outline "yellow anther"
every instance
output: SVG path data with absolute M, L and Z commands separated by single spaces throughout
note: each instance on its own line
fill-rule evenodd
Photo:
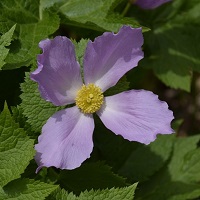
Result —
M 84 113 L 93 113 L 99 110 L 101 106 L 103 103 L 103 94 L 101 88 L 98 87 L 91 83 L 92 84 L 84 85 L 83 85 L 79 91 L 78 90 L 77 95 L 75 101 L 78 108 Z
M 92 98 L 95 96 L 93 94 L 89 94 L 89 98 L 93 99 Z

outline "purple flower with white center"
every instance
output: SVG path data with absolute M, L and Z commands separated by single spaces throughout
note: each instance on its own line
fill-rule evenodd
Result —
M 172 1 L 170 0 L 135 0 L 137 1 L 133 2 L 143 9 L 153 9 L 158 7 L 165 3 Z
M 101 36 L 96 38 L 93 42 L 89 40 L 84 57 L 84 81 L 82 81 L 79 63 L 76 60 L 74 46 L 68 38 L 60 36 L 55 37 L 53 40 L 47 39 L 40 42 L 39 47 L 43 50 L 42 54 L 38 55 L 38 68 L 31 75 L 31 79 L 35 81 L 39 84 L 39 91 L 44 99 L 53 103 L 54 105 L 59 106 L 75 103 L 75 106 L 58 111 L 52 116 L 48 120 L 42 129 L 42 133 L 39 137 L 38 142 L 35 147 L 37 152 L 35 159 L 39 166 L 37 171 L 44 166 L 48 167 L 52 166 L 63 169 L 73 169 L 79 167 L 83 161 L 90 157 L 93 147 L 93 141 L 92 139 L 94 127 L 93 113 L 96 112 L 106 127 L 116 134 L 121 136 L 130 141 L 136 141 L 147 144 L 155 140 L 158 133 L 169 134 L 173 132 L 170 125 L 173 118 L 173 113 L 168 108 L 167 103 L 159 100 L 157 96 L 151 92 L 143 90 L 132 90 L 120 93 L 112 96 L 104 97 L 103 92 L 115 85 L 124 74 L 131 69 L 137 66 L 139 61 L 143 58 L 143 53 L 141 49 L 143 43 L 142 28 L 132 28 L 128 26 L 123 26 L 117 34 L 106 32 Z

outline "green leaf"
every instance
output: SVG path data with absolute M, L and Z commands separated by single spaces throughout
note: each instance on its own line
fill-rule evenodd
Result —
M 22 102 L 20 105 L 23 111 L 23 114 L 27 117 L 27 121 L 31 126 L 33 131 L 37 132 L 41 132 L 42 126 L 45 124 L 49 117 L 50 117 L 57 111 L 61 109 L 63 109 L 63 107 L 57 107 L 55 106 L 50 102 L 45 101 L 40 95 L 38 88 L 38 84 L 30 79 L 30 73 L 26 73 L 26 75 L 25 82 L 21 84 L 21 89 L 23 93 L 21 95 Z
M 39 52 L 38 44 L 41 40 L 45 39 L 55 32 L 59 27 L 60 21 L 58 15 L 47 10 L 45 10 L 39 14 L 39 1 L 32 1 L 30 0 L 26 1 L 22 0 L 18 1 L 8 0 L 2 0 L 0 3 L 0 21 L 1 19 L 0 26 L 6 26 L 4 22 L 5 20 L 9 24 L 17 24 L 16 30 L 16 39 L 10 48 L 10 52 L 6 59 L 6 63 L 2 69 L 11 69 L 20 67 L 24 65 L 26 66 L 30 65 L 36 57 Z
M 77 197 L 72 194 L 74 193 L 69 193 L 62 189 L 61 191 L 60 189 L 54 192 L 53 193 L 50 197 L 47 198 L 47 200 L 61 200 L 59 199 L 66 200 L 106 200 L 106 199 L 111 200 L 133 200 L 136 187 L 137 187 L 137 183 L 127 187 L 119 188 L 114 188 L 102 190 L 93 190 L 81 192 L 81 194 Z
M 4 187 L 4 191 L 2 193 L 0 190 L 0 199 L 9 200 L 13 199 L 18 200 L 28 200 L 26 199 L 35 200 L 44 200 L 49 194 L 55 190 L 58 186 L 45 183 L 39 181 L 35 181 L 30 179 L 19 179 L 14 181 L 13 181 Z
M 48 198 L 47 196 L 47 200 L 76 200 L 79 198 L 77 197 L 72 193 L 68 193 L 66 190 L 58 188 L 58 189 L 53 192 Z
M 61 13 L 63 18 L 62 19 L 64 24 L 81 27 L 101 31 L 106 31 L 104 30 L 117 32 L 121 26 L 125 24 L 130 25 L 134 27 L 141 27 L 134 19 L 130 18 L 125 18 L 118 14 L 119 13 L 114 12 L 114 8 L 119 4 L 121 3 L 121 0 L 112 0 L 108 1 L 104 0 L 92 0 L 94 1 L 86 0 L 68 0 L 70 1 L 56 0 L 50 2 L 52 3 L 45 1 L 47 0 L 42 0 L 42 5 L 43 9 L 46 8 L 50 7 L 56 4 L 56 9 Z M 144 28 L 144 31 L 148 29 Z M 46 5 L 44 4 L 47 3 Z
M 131 25 L 134 27 L 139 27 L 140 25 L 133 19 L 124 18 L 116 13 L 112 12 L 113 8 L 113 5 L 116 4 L 116 0 L 112 0 L 108 1 L 104 0 L 96 0 L 92 1 L 88 0 L 70 0 L 63 4 L 64 5 L 59 6 L 59 10 L 66 18 L 63 23 L 74 25 L 74 22 L 79 24 L 83 24 L 81 25 L 86 28 L 96 29 L 94 30 L 104 31 L 104 30 L 117 32 L 122 25 L 127 24 Z
M 200 196 L 200 189 L 199 185 L 200 177 L 199 169 L 200 163 L 199 158 L 200 150 L 197 144 L 200 139 L 200 135 L 184 138 L 177 138 L 175 142 L 173 150 L 171 159 L 169 160 L 169 164 L 163 168 L 157 173 L 153 176 L 152 176 L 150 180 L 143 183 L 139 186 L 138 194 L 136 194 L 137 198 L 141 200 L 145 199 L 152 200 L 158 199 L 167 200 L 183 200 L 192 199 L 196 198 Z
M 0 144 L 1 142 L 0 151 L 0 186 L 4 186 L 5 185 L 12 180 L 15 179 L 19 178 L 21 173 L 23 173 L 30 161 L 33 157 L 35 152 L 34 149 L 34 141 L 30 139 L 26 135 L 25 131 L 21 128 L 19 128 L 19 125 L 13 120 L 7 107 L 6 105 L 3 111 L 0 115 Z
M 158 31 L 153 33 L 146 33 L 150 36 L 147 39 L 147 43 L 151 49 L 152 54 L 148 59 L 144 60 L 143 64 L 148 67 L 152 68 L 159 79 L 161 79 L 166 85 L 176 89 L 182 89 L 190 92 L 191 76 L 190 68 L 191 64 L 191 60 L 188 60 L 187 55 L 191 55 L 190 49 L 191 51 L 190 44 L 190 40 L 189 36 L 183 34 L 181 29 L 174 29 L 176 28 L 166 30 L 165 26 L 164 28 Z M 159 47 L 154 48 L 156 43 Z M 185 41 L 183 46 L 182 41 Z
M 94 199 L 103 200 L 107 199 L 112 200 L 123 200 L 121 199 L 128 200 L 133 200 L 134 196 L 134 193 L 137 186 L 137 184 L 134 184 L 128 187 L 120 188 L 114 188 L 102 190 L 94 191 L 95 190 L 88 191 L 84 191 L 86 192 L 81 193 L 78 199 L 83 200 L 92 200 Z
M 157 171 L 163 167 L 166 162 L 169 158 L 170 157 L 175 137 L 174 135 L 160 135 L 156 140 L 149 145 L 145 145 L 139 148 L 132 152 L 121 167 L 119 171 L 119 173 L 133 181 L 142 181 L 146 180 Z
M 86 48 L 89 41 L 89 39 L 83 39 L 83 38 L 78 42 L 77 42 L 74 40 L 71 41 L 73 42 L 75 46 L 76 58 L 80 65 L 81 65 L 81 69 L 83 72 L 83 60 L 85 53 Z
M 108 89 L 104 94 L 105 96 L 109 96 L 117 94 L 121 92 L 123 92 L 129 89 L 129 84 L 130 84 L 127 80 L 126 76 L 124 75 L 117 83 L 116 85 Z
M 19 106 L 15 107 L 11 107 L 12 112 L 12 116 L 16 123 L 18 123 L 20 128 L 22 128 L 26 131 L 29 136 L 33 136 L 35 134 L 32 131 L 30 124 L 27 123 L 27 118 L 23 115 L 23 111 L 21 107 Z
M 72 191 L 77 194 L 87 189 L 87 190 L 94 189 L 102 189 L 116 187 L 122 187 L 126 186 L 125 180 L 121 177 L 117 175 L 112 172 L 110 167 L 107 166 L 102 163 L 98 162 L 99 163 L 90 163 L 84 164 L 80 167 L 76 169 L 72 170 L 65 171 L 61 171 L 60 175 L 59 182 L 63 187 L 69 191 Z
M 5 48 L 11 44 L 12 37 L 16 26 L 15 24 L 10 30 L 3 35 L 1 36 L 0 41 L 0 70 L 5 63 L 5 61 L 4 61 L 7 55 L 8 55 L 9 49 Z
M 195 1 L 175 0 L 177 1 L 172 1 L 170 5 L 165 7 L 167 9 L 161 9 L 152 13 L 146 12 L 138 14 L 138 16 L 143 23 L 148 25 L 152 27 L 151 31 L 144 34 L 145 41 L 144 46 L 147 51 L 146 56 L 141 63 L 144 67 L 152 68 L 159 79 L 165 83 L 166 85 L 176 89 L 181 89 L 186 91 L 190 91 L 192 74 L 192 71 L 200 71 L 200 46 L 199 42 L 200 38 L 199 34 L 195 34 L 200 31 L 199 27 L 200 23 L 199 13 L 200 3 L 194 0 Z
M 95 129 L 93 137 L 94 143 L 96 148 L 94 148 L 93 153 L 96 153 L 96 156 L 100 156 L 98 158 L 102 160 L 106 160 L 106 163 L 108 163 L 108 165 L 112 166 L 115 172 L 119 170 L 124 164 L 129 157 L 132 152 L 138 148 L 142 146 L 142 144 L 135 142 L 128 142 L 130 141 L 124 139 L 122 136 L 116 135 L 105 127 L 102 122 L 98 117 L 94 115 L 95 120 L 95 124 L 97 128 Z

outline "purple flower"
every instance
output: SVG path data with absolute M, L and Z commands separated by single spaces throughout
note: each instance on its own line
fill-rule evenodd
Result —
M 52 116 L 48 120 L 42 129 L 42 133 L 39 137 L 39 141 L 35 148 L 37 152 L 35 159 L 39 166 L 37 171 L 44 166 L 48 167 L 53 166 L 63 169 L 73 169 L 79 167 L 83 161 L 90 157 L 93 147 L 93 138 L 94 125 L 93 114 L 95 111 L 106 127 L 116 134 L 121 136 L 130 141 L 136 141 L 147 144 L 155 140 L 157 133 L 168 134 L 173 132 L 170 125 L 173 115 L 172 111 L 168 110 L 167 103 L 160 101 L 157 96 L 151 92 L 142 90 L 132 90 L 120 93 L 112 96 L 104 97 L 103 93 L 109 88 L 115 85 L 124 74 L 131 69 L 137 66 L 139 61 L 143 58 L 143 53 L 141 49 L 143 42 L 142 30 L 139 28 L 134 29 L 124 25 L 117 34 L 105 32 L 102 36 L 96 38 L 93 42 L 89 40 L 84 57 L 84 84 L 82 80 L 79 63 L 76 60 L 74 46 L 68 38 L 59 36 L 56 37 L 52 40 L 47 39 L 40 42 L 39 47 L 43 50 L 42 54 L 38 55 L 38 68 L 31 75 L 31 79 L 35 81 L 39 84 L 39 91 L 44 99 L 53 103 L 54 105 L 59 106 L 75 103 L 75 106 L 58 111 Z
M 158 7 L 165 3 L 169 2 L 170 1 L 172 0 L 136 0 L 135 3 L 136 4 L 143 9 L 153 9 Z

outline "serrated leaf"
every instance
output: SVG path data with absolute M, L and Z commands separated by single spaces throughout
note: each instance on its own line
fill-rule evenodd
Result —
M 83 38 L 78 42 L 72 40 L 72 42 L 73 42 L 75 46 L 76 58 L 80 65 L 81 65 L 81 69 L 83 70 L 83 60 L 85 53 L 85 52 L 89 39 L 83 39 Z
M 2 194 L 0 191 L 0 198 L 4 197 L 2 198 L 5 200 L 9 200 L 13 199 L 18 200 L 44 200 L 49 194 L 55 190 L 58 186 L 45 183 L 42 182 L 29 179 L 20 179 L 13 181 L 4 187 L 4 191 Z
M 15 121 L 15 122 L 19 124 L 20 128 L 22 128 L 26 131 L 29 136 L 32 136 L 33 134 L 33 132 L 32 132 L 30 124 L 27 123 L 27 118 L 23 115 L 23 111 L 21 107 L 17 106 L 19 107 L 11 107 L 12 112 L 12 116 Z
M 200 196 L 200 191 L 199 182 L 200 178 L 199 167 L 199 159 L 197 159 L 200 150 L 197 146 L 198 141 L 199 143 L 200 135 L 184 138 L 177 138 L 174 145 L 172 157 L 167 166 L 162 169 L 149 180 L 139 186 L 138 194 L 136 192 L 137 199 L 143 200 L 144 199 L 153 200 L 157 199 L 168 200 L 183 200 L 192 199 L 196 198 Z
M 1 142 L 0 151 L 0 186 L 4 186 L 5 185 L 12 180 L 20 177 L 20 175 L 25 169 L 28 164 L 33 157 L 35 153 L 33 143 L 34 145 L 34 141 L 30 139 L 26 135 L 25 131 L 21 128 L 19 128 L 19 125 L 13 120 L 7 107 L 6 105 L 3 111 L 0 115 L 0 144 Z
M 26 1 L 22 0 L 18 1 L 8 0 L 2 0 L 0 3 L 0 12 L 1 10 L 0 17 L 1 20 L 0 25 L 2 26 L 6 26 L 4 22 L 5 20 L 7 24 L 12 24 L 12 25 L 17 23 L 17 28 L 15 29 L 19 32 L 16 33 L 17 36 L 11 47 L 10 53 L 8 55 L 6 59 L 6 65 L 4 65 L 3 69 L 12 69 L 20 67 L 24 65 L 27 66 L 29 65 L 39 52 L 38 43 L 42 40 L 46 38 L 51 34 L 52 34 L 58 29 L 60 21 L 58 15 L 47 10 L 39 13 L 40 8 L 39 7 L 39 1 L 29 1 L 31 0 Z
M 62 189 L 61 191 L 60 189 L 54 192 L 51 196 L 46 199 L 49 200 L 61 200 L 59 199 L 66 200 L 133 200 L 136 187 L 137 187 L 137 183 L 127 187 L 119 188 L 114 188 L 102 190 L 93 190 L 81 192 L 81 194 L 77 197 L 71 193 L 69 193 Z
M 128 187 L 120 188 L 113 188 L 109 189 L 101 190 L 96 191 L 92 190 L 88 192 L 88 191 L 81 193 L 78 199 L 83 200 L 94 200 L 92 199 L 104 200 L 108 199 L 109 200 L 133 200 L 134 196 L 134 193 L 137 186 L 137 184 L 134 184 Z
M 2 68 L 5 63 L 5 61 L 4 61 L 7 55 L 8 55 L 9 49 L 7 48 L 6 47 L 10 45 L 12 38 L 16 25 L 14 25 L 10 30 L 3 35 L 1 36 L 0 41 L 0 69 Z
M 116 187 L 122 187 L 126 186 L 125 180 L 121 177 L 117 175 L 112 172 L 110 167 L 107 166 L 102 163 L 98 162 L 99 163 L 90 163 L 84 164 L 80 167 L 74 170 L 65 171 L 61 171 L 60 175 L 59 182 L 62 186 L 69 191 L 72 191 L 77 194 L 87 189 L 87 190 L 94 189 L 100 189 Z
M 41 98 L 38 88 L 38 84 L 30 79 L 30 73 L 26 73 L 26 75 L 25 82 L 21 84 L 21 89 L 23 93 L 21 95 L 22 102 L 20 106 L 23 110 L 23 114 L 28 118 L 27 122 L 31 125 L 33 131 L 37 132 L 41 132 L 42 127 L 46 122 L 50 116 L 51 116 L 57 111 L 63 108 L 64 107 L 57 107 L 52 104 L 53 103 L 48 102 Z
M 66 190 L 58 188 L 58 189 L 53 192 L 48 198 L 47 196 L 47 200 L 76 200 L 79 198 L 77 197 L 72 193 L 68 193 Z

